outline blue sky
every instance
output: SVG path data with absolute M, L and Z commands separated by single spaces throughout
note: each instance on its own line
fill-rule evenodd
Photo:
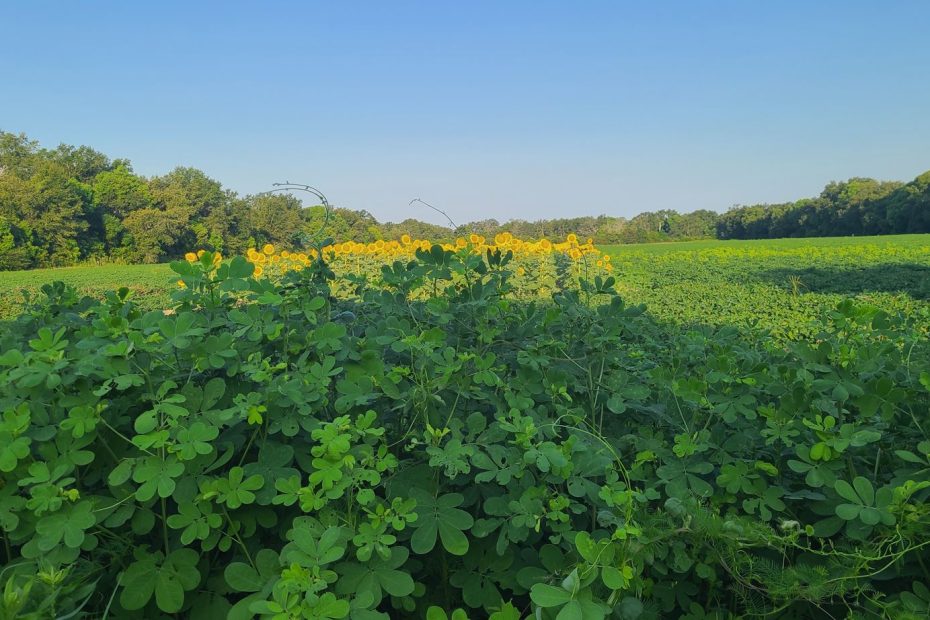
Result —
M 88 144 L 114 157 L 129 157 L 140 174 L 162 174 L 177 165 L 194 165 L 241 194 L 266 190 L 277 180 L 303 181 L 320 187 L 336 205 L 372 211 L 382 221 L 414 216 L 436 222 L 436 214 L 408 202 L 416 196 L 447 210 L 456 221 L 607 214 L 628 216 L 659 208 L 724 210 L 735 203 L 778 202 L 817 194 L 827 181 L 859 176 L 908 180 L 930 168 L 930 3 L 923 0 L 875 1 L 489 2 L 423 2 L 8 2 L 0 11 L 0 130 L 23 132 L 45 144 Z

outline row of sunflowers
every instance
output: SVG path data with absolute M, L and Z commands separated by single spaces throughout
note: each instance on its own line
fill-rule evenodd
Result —
M 448 251 L 465 254 L 485 255 L 489 251 L 512 252 L 512 282 L 516 296 L 524 297 L 547 297 L 560 288 L 577 281 L 579 277 L 590 279 L 599 274 L 606 275 L 613 270 L 610 256 L 596 248 L 591 239 L 581 240 L 574 234 L 567 235 L 564 241 L 540 240 L 522 240 L 507 232 L 496 235 L 492 240 L 476 234 L 437 244 L 427 239 L 416 239 L 404 234 L 400 240 L 380 240 L 368 243 L 347 241 L 322 247 L 323 258 L 337 276 L 364 276 L 377 279 L 384 265 L 412 260 L 419 250 L 428 250 L 436 244 Z M 319 257 L 318 250 L 312 249 L 295 251 L 281 248 L 269 243 L 261 247 L 248 249 L 244 258 L 254 266 L 253 278 L 276 278 L 289 271 L 303 270 Z M 342 278 L 336 278 L 335 289 L 343 294 L 351 295 L 352 286 Z M 201 251 L 188 253 L 185 258 L 190 262 L 199 261 L 203 255 Z M 212 255 L 214 264 L 222 262 L 223 256 L 218 251 Z
M 454 242 L 437 244 L 447 251 L 464 251 L 480 254 L 490 251 L 513 252 L 515 260 L 519 263 L 524 258 L 552 257 L 562 255 L 573 261 L 580 261 L 590 268 L 610 272 L 612 268 L 610 256 L 595 247 L 592 240 L 580 241 L 576 234 L 568 234 L 564 242 L 555 242 L 545 239 L 534 241 L 521 240 L 507 232 L 496 235 L 490 243 L 484 236 L 473 234 L 467 238 L 459 237 Z M 323 256 L 329 261 L 338 264 L 348 259 L 362 258 L 386 265 L 396 260 L 408 260 L 414 257 L 417 250 L 429 250 L 435 243 L 425 239 L 414 239 L 404 234 L 399 241 L 380 240 L 368 243 L 360 243 L 351 240 L 322 247 Z M 249 248 L 245 257 L 256 266 L 256 276 L 260 276 L 271 266 L 276 272 L 303 268 L 317 257 L 317 250 L 296 252 L 277 248 L 269 243 L 260 248 Z

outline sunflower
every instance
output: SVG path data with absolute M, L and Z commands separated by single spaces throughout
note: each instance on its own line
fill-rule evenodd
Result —
M 274 246 L 272 244 L 268 243 L 263 246 L 263 250 L 264 254 L 269 255 L 269 256 L 274 254 L 275 250 Z
M 194 262 L 197 260 L 197 256 L 198 255 L 193 252 L 187 252 L 184 257 L 189 262 Z

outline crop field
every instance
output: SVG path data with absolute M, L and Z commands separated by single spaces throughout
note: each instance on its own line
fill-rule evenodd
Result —
M 680 323 L 763 327 L 780 336 L 796 337 L 811 334 L 811 322 L 850 295 L 891 312 L 902 312 L 918 316 L 930 305 L 930 235 L 898 235 L 894 236 L 734 241 L 703 241 L 605 246 L 599 248 L 614 259 L 618 290 L 629 304 L 643 303 L 658 320 Z M 79 294 L 102 297 L 103 293 L 124 286 L 129 288 L 133 299 L 144 309 L 167 308 L 176 279 L 167 264 L 157 265 L 108 265 L 7 272 L 0 272 L 0 319 L 8 319 L 20 311 L 24 299 L 22 291 L 36 295 L 44 284 L 59 280 L 74 287 Z M 360 268 L 359 263 L 346 265 L 347 270 Z
M 607 246 L 601 249 L 613 256 L 621 294 L 633 303 L 644 303 L 657 319 L 676 323 L 762 327 L 780 337 L 795 338 L 812 335 L 813 323 L 845 298 L 852 297 L 877 306 L 891 313 L 902 313 L 928 322 L 926 311 L 930 306 L 930 235 L 902 235 L 896 236 L 857 238 L 790 239 L 754 241 L 706 241 L 618 246 Z
M 170 300 L 171 283 L 176 278 L 171 278 L 171 270 L 167 264 L 145 265 L 91 265 L 46 269 L 0 272 L 0 319 L 8 319 L 19 313 L 27 296 L 40 295 L 42 286 L 59 280 L 73 287 L 78 294 L 102 298 L 106 291 L 113 291 L 123 287 L 129 288 L 133 297 L 146 308 L 164 307 Z
M 497 620 L 926 618 L 930 612 L 930 236 L 600 247 L 579 239 L 524 241 L 502 234 L 438 244 L 416 239 L 288 251 L 269 244 L 233 258 L 196 250 L 171 265 L 88 267 L 0 274 L 0 532 L 0 617 L 371 620 L 488 618 Z M 34 293 L 56 279 L 74 287 L 50 286 L 22 312 L 21 287 Z

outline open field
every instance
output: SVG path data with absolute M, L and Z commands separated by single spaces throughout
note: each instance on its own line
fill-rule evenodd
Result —
M 602 247 L 613 256 L 621 294 L 631 302 L 644 303 L 657 318 L 678 323 L 707 323 L 716 325 L 759 326 L 790 338 L 808 334 L 808 325 L 848 296 L 876 305 L 890 313 L 921 314 L 930 307 L 930 235 L 903 235 L 897 236 L 849 238 L 789 239 L 749 241 L 703 241 Z
M 16 315 L 24 300 L 24 290 L 33 295 L 39 293 L 43 285 L 59 280 L 75 287 L 79 294 L 100 297 L 106 291 L 115 290 L 124 286 L 131 290 L 134 298 L 147 307 L 153 307 L 170 302 L 169 295 L 171 283 L 177 278 L 171 279 L 171 270 L 167 264 L 144 265 L 87 265 L 59 268 L 0 272 L 0 318 L 7 319 Z

